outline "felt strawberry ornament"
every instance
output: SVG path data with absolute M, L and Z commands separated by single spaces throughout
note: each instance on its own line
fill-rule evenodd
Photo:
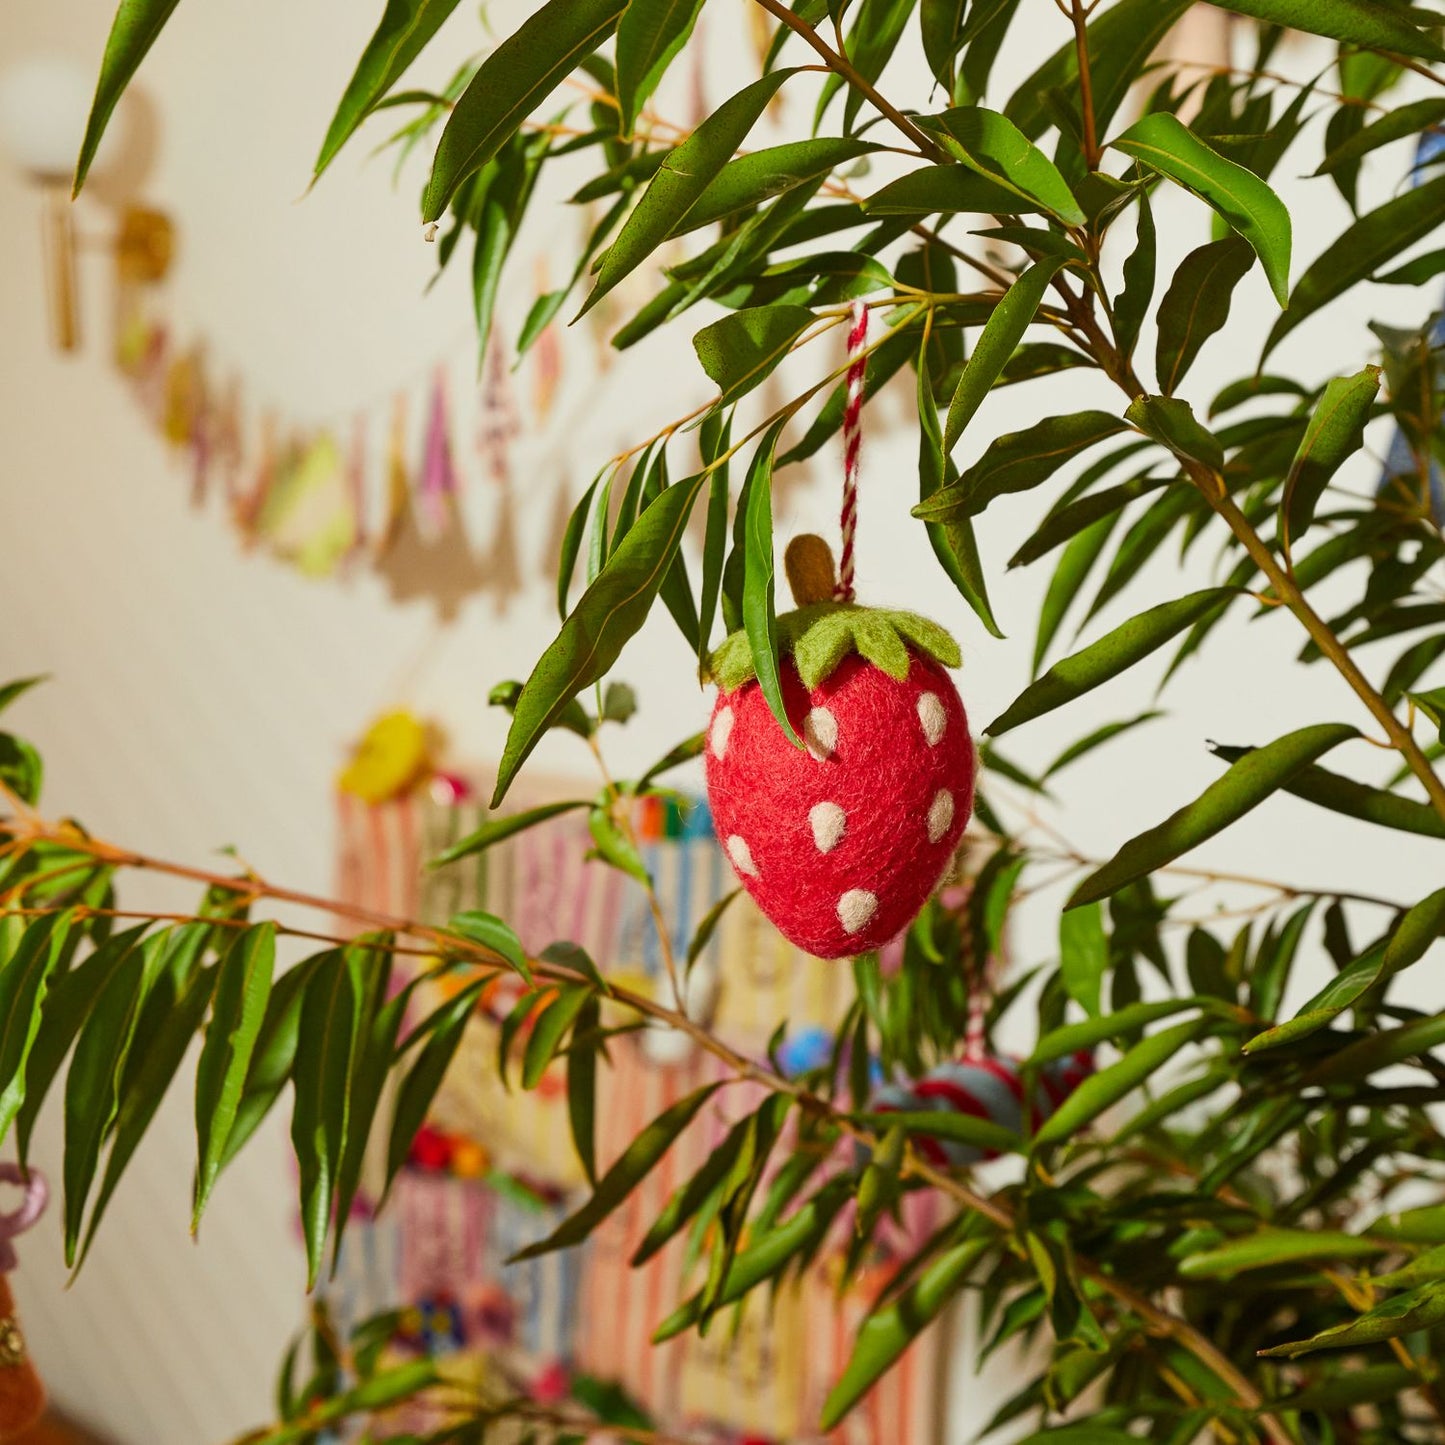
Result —
M 946 668 L 959 666 L 959 647 L 944 628 L 912 613 L 872 608 L 835 597 L 832 557 L 822 539 L 804 535 L 789 545 L 785 566 L 798 608 L 777 618 L 783 698 L 788 719 L 805 748 L 799 749 L 786 737 L 757 682 L 749 639 L 741 630 L 728 638 L 711 658 L 711 674 L 720 689 L 707 735 L 706 770 L 709 802 L 718 836 L 743 886 L 784 936 L 814 957 L 839 958 L 878 948 L 898 935 L 916 916 L 949 866 L 972 808 L 975 756 L 964 709 Z

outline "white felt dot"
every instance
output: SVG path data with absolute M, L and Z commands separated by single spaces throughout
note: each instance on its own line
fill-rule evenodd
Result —
M 879 902 L 873 893 L 860 889 L 850 889 L 840 896 L 837 906 L 837 914 L 844 931 L 849 934 L 855 934 L 865 927 L 876 911 Z
M 835 715 L 824 706 L 811 709 L 804 721 L 803 735 L 807 750 L 816 760 L 823 761 L 830 757 L 836 746 L 838 735 L 838 727 Z
M 927 744 L 931 747 L 937 745 L 945 731 L 947 718 L 944 706 L 941 700 L 935 693 L 925 691 L 917 700 L 917 710 Z
M 953 795 L 947 789 L 941 789 L 936 794 L 930 806 L 927 817 L 927 830 L 930 843 L 937 843 L 948 831 L 953 821 L 955 808 Z
M 830 801 L 824 801 L 815 805 L 809 812 L 809 821 L 818 851 L 825 854 L 831 851 L 843 837 L 846 825 L 846 815 L 839 805 Z
M 723 759 L 734 723 L 734 714 L 731 707 L 724 707 L 718 711 L 712 724 L 710 742 L 712 752 L 717 759 Z
M 726 846 L 729 856 L 738 872 L 748 877 L 758 877 L 758 871 L 747 843 L 740 835 L 733 834 L 727 839 Z

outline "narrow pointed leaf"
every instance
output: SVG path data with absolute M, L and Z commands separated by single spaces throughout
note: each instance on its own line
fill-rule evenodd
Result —
M 743 142 L 771 99 L 794 71 L 782 70 L 769 73 L 729 98 L 665 159 L 603 258 L 593 287 L 582 308 L 584 314 L 652 253 L 679 225 Z M 610 9 L 621 9 L 618 0 L 601 0 Z M 554 0 L 554 4 L 575 4 L 577 0 Z
M 1291 228 L 1289 212 L 1270 187 L 1255 174 L 1211 149 L 1172 114 L 1157 111 L 1139 121 L 1110 145 L 1177 183 L 1206 202 L 1255 249 L 1280 305 L 1288 301 Z
M 1339 467 L 1363 445 L 1363 432 L 1380 385 L 1382 369 L 1371 364 L 1352 376 L 1336 378 L 1327 383 L 1311 417 L 1287 475 L 1280 504 L 1280 536 L 1287 556 L 1292 543 L 1306 533 L 1324 490 Z
M 1216 605 L 1229 589 L 1208 588 L 1154 607 L 1120 625 L 1098 641 L 1059 662 L 1026 689 L 985 731 L 996 737 L 1029 720 L 1064 705 L 1128 669 L 1173 638 Z
M 1439 175 L 1407 190 L 1356 220 L 1307 267 L 1295 286 L 1286 309 L 1273 325 L 1261 355 L 1261 363 L 1287 334 L 1308 317 L 1364 279 L 1373 275 L 1382 265 L 1445 222 L 1445 175 Z
M 513 1257 L 518 1262 L 582 1242 L 625 1199 L 653 1167 L 721 1085 L 713 1082 L 684 1097 L 655 1119 L 635 1138 L 612 1167 L 603 1175 L 590 1199 L 545 1239 L 528 1246 Z
M 618 126 L 621 136 L 631 137 L 638 116 L 655 90 L 668 66 L 684 46 L 705 0 L 631 0 L 618 23 L 616 46 L 616 83 L 619 112 Z
M 1282 0 L 1212 0 L 1219 8 L 1271 24 L 1279 24 L 1368 49 L 1383 49 L 1431 60 L 1445 60 L 1445 51 L 1433 40 L 1409 22 L 1404 13 L 1373 0 Z
M 950 404 L 943 439 L 945 452 L 950 452 L 1036 316 L 1047 286 L 1064 262 L 1063 257 L 1047 257 L 1036 262 L 1015 280 L 988 320 L 965 366 Z
M 623 645 L 642 625 L 678 550 L 692 507 L 707 473 L 701 473 L 666 489 L 648 505 L 625 538 L 611 554 L 533 670 L 518 699 L 498 773 L 492 806 L 501 802 L 521 766 L 549 726 L 581 689 L 602 678 L 620 655 Z M 466 855 L 460 844 L 442 857 L 447 860 Z
M 1238 237 L 1230 236 L 1195 249 L 1180 264 L 1159 306 L 1156 366 L 1160 389 L 1167 395 L 1175 392 L 1206 340 L 1225 326 L 1234 289 L 1251 267 L 1254 255 L 1249 245 Z
M 25 1099 L 27 1064 L 42 1023 L 44 1004 L 73 922 L 69 914 L 57 913 L 36 918 L 24 930 L 13 954 L 0 960 L 0 1139 L 7 1133 Z
M 845 1371 L 829 1394 L 823 1408 L 821 1426 L 830 1432 L 886 1371 L 892 1367 L 918 1334 L 937 1318 L 962 1289 L 971 1272 L 991 1245 L 988 1239 L 967 1239 L 940 1254 L 901 1295 L 869 1315 L 861 1327 Z
M 120 0 L 106 45 L 96 89 L 76 165 L 72 195 L 79 195 L 119 99 L 177 6 L 180 0 Z
M 1038 206 L 1068 225 L 1082 225 L 1086 218 L 1063 176 L 1049 159 L 1005 116 L 978 105 L 952 109 L 928 120 L 928 129 L 943 139 L 946 148 L 971 169 Z
M 193 1231 L 198 1225 L 219 1170 L 237 1114 L 253 1051 L 263 1022 L 270 993 L 275 960 L 275 925 L 268 922 L 240 932 L 221 962 L 211 1018 L 197 1068 L 195 1102 L 198 1154 L 192 1222 Z
M 333 117 L 314 166 L 314 175 L 319 177 L 366 117 L 376 108 L 454 10 L 459 0 L 387 0 L 382 18 L 362 54 Z
M 790 741 L 797 747 L 803 746 L 788 718 L 783 697 L 775 603 L 775 565 L 771 499 L 773 458 L 785 419 L 775 423 L 764 436 L 754 456 L 746 486 L 746 506 L 744 524 L 744 575 L 742 605 L 743 619 L 758 682 L 770 709 Z
M 548 0 L 487 57 L 453 108 L 439 140 L 423 202 L 423 220 L 438 221 L 461 183 L 493 157 L 542 101 L 611 34 L 628 0 Z
M 693 338 L 693 347 L 704 370 L 721 390 L 718 406 L 728 406 L 766 379 L 816 317 L 806 306 L 778 304 L 739 310 L 699 331 Z
M 1088 877 L 1074 892 L 1065 907 L 1075 907 L 1100 899 L 1167 864 L 1230 825 L 1289 782 L 1299 771 L 1339 744 L 1359 736 L 1358 730 L 1346 724 L 1316 724 L 1291 732 L 1235 763 L 1227 774 L 1161 824 L 1127 842 L 1109 862 Z
M 1062 1143 L 1143 1084 L 1159 1070 L 1174 1059 L 1179 1050 L 1199 1036 L 1211 1020 L 1200 1016 L 1149 1035 L 1133 1046 L 1116 1062 L 1084 1080 L 1035 1133 L 1035 1148 L 1044 1148 Z

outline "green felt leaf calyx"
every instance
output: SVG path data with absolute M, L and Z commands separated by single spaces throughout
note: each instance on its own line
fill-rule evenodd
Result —
M 856 653 L 898 681 L 906 678 L 910 663 L 910 649 L 952 669 L 961 664 L 961 652 L 955 639 L 941 626 L 912 612 L 867 607 L 849 602 L 819 602 L 777 616 L 777 631 L 780 655 L 791 656 L 803 685 L 811 690 L 825 680 L 849 654 Z M 732 692 L 757 676 L 753 655 L 744 629 L 731 634 L 711 655 L 708 673 L 724 692 Z

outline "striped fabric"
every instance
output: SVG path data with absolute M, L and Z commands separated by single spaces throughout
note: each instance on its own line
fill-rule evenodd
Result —
M 509 1267 L 506 1257 L 549 1231 L 582 1197 L 580 1172 L 572 1150 L 560 1067 L 533 1092 L 504 1092 L 495 1074 L 496 1025 L 480 1018 L 470 1030 L 429 1121 L 434 1128 L 473 1141 L 495 1167 L 554 1197 L 552 1205 L 528 1203 L 473 1179 L 406 1169 L 380 1219 L 353 1223 L 330 1300 L 342 1320 L 404 1303 L 416 1345 L 464 1356 L 498 1354 L 526 1377 L 560 1364 L 617 1382 L 671 1428 L 709 1425 L 712 1439 L 805 1440 L 850 1353 L 855 1331 L 887 1268 L 838 1299 L 827 1258 L 800 1286 L 751 1302 L 735 1331 L 724 1321 L 703 1340 L 691 1332 L 654 1347 L 651 1332 L 697 1282 L 684 1279 L 684 1240 L 675 1240 L 639 1271 L 627 1262 L 674 1189 L 701 1166 L 733 1122 L 762 1101 L 761 1089 L 738 1083 L 717 1094 L 638 1191 L 601 1226 L 584 1248 Z M 607 970 L 661 987 L 666 970 L 644 893 L 620 873 L 583 857 L 592 844 L 583 812 L 566 814 L 446 870 L 426 871 L 424 862 L 476 827 L 484 814 L 473 804 L 441 803 L 419 794 L 374 809 L 342 795 L 338 803 L 338 887 L 345 902 L 440 923 L 461 909 L 481 908 L 507 919 L 533 953 L 560 937 L 579 943 Z M 799 955 L 743 896 L 730 906 L 706 953 L 722 980 L 716 1026 L 738 1048 L 760 1054 L 780 1019 L 796 1028 L 835 1026 L 852 991 L 848 969 Z M 635 826 L 672 935 L 683 946 L 704 914 L 734 884 L 703 803 L 686 809 L 652 798 L 640 803 Z M 611 1045 L 612 1065 L 599 1073 L 597 1163 L 604 1169 L 652 1118 L 693 1089 L 727 1075 L 721 1063 L 700 1051 L 668 1066 L 651 1061 L 633 1038 Z M 833 1445 L 932 1445 L 941 1423 L 938 1332 L 931 1330 L 828 1441 Z M 933 1226 L 932 1206 L 920 1196 L 909 1198 L 912 1237 Z

